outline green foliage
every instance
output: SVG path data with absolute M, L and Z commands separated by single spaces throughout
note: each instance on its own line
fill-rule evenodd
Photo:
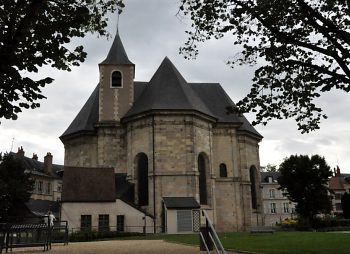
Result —
M 219 39 L 228 34 L 233 34 L 233 45 L 241 45 L 241 52 L 227 63 L 232 67 L 245 64 L 255 65 L 260 58 L 250 93 L 237 104 L 237 108 L 230 111 L 246 112 L 251 111 L 256 112 L 256 120 L 253 124 L 261 123 L 265 125 L 270 119 L 294 118 L 301 132 L 308 132 L 319 128 L 320 119 L 327 117 L 315 103 L 315 99 L 325 92 L 336 89 L 350 92 L 350 30 L 349 1 L 339 0 L 283 0 L 267 1 L 245 0 L 181 0 L 180 12 L 185 15 L 189 15 L 192 23 L 192 30 L 188 32 L 188 40 L 179 51 L 187 58 L 194 58 L 198 53 L 197 44 L 213 38 Z
M 127 232 L 107 231 L 102 231 L 90 230 L 92 231 L 86 230 L 82 230 L 84 231 L 78 231 L 71 234 L 70 233 L 69 240 L 71 242 L 81 242 L 98 240 L 114 238 L 131 237 L 139 236 L 143 235 L 142 233 L 132 232 Z
M 38 72 L 39 68 L 45 64 L 57 69 L 70 71 L 72 66 L 77 66 L 87 57 L 81 45 L 72 50 L 67 44 L 75 37 L 83 37 L 89 32 L 103 36 L 107 35 L 106 28 L 108 19 L 106 15 L 109 11 L 113 12 L 119 7 L 123 7 L 122 0 L 81 0 L 59 1 L 48 0 L 12 1 L 0 0 L 0 85 L 0 118 L 17 119 L 17 115 L 24 108 L 34 108 L 39 107 L 38 100 L 45 98 L 41 93 L 41 88 L 53 81 L 50 77 L 38 80 L 34 80 L 26 76 L 26 73 Z
M 265 166 L 267 167 L 264 167 L 264 171 L 269 172 L 278 172 L 278 170 L 277 166 L 269 163 Z
M 34 181 L 30 178 L 29 174 L 25 172 L 25 169 L 22 161 L 16 158 L 11 154 L 0 154 L 0 221 L 4 221 L 7 217 L 15 215 L 16 210 L 29 200 L 34 185 Z
M 328 180 L 332 175 L 332 173 L 324 158 L 317 155 L 314 155 L 310 157 L 306 155 L 293 155 L 284 160 L 280 166 L 279 170 L 281 174 L 278 181 L 282 189 L 286 189 L 288 193 L 287 196 L 291 201 L 296 203 L 296 211 L 302 218 L 311 221 L 317 213 L 329 213 L 331 209 L 331 204 L 330 197 L 328 194 L 328 188 L 326 187 Z
M 344 218 L 349 219 L 350 219 L 350 194 L 348 193 L 344 193 L 341 199 L 341 202 L 343 213 Z

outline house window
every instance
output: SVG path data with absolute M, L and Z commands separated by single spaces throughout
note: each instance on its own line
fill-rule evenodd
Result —
M 51 192 L 51 184 L 49 181 L 47 184 L 47 194 L 50 194 Z
M 335 204 L 336 206 L 336 211 L 342 211 L 342 207 L 341 203 L 337 203 Z
M 283 212 L 285 213 L 289 213 L 289 203 L 283 203 Z
M 227 177 L 227 169 L 226 164 L 222 163 L 221 163 L 219 169 L 220 167 L 220 177 Z
M 271 198 L 275 198 L 275 189 L 270 189 L 269 192 L 269 197 Z
M 102 214 L 104 215 L 99 215 L 98 227 L 99 231 L 109 231 L 109 215 L 107 214 Z
M 58 192 L 61 192 L 62 190 L 62 185 L 60 184 L 58 184 L 57 189 Z
M 124 228 L 125 226 L 124 222 L 125 220 L 125 216 L 123 215 L 117 215 L 117 231 L 120 232 L 124 232 Z
M 336 193 L 335 196 L 336 201 L 337 200 L 341 200 L 342 197 L 342 193 Z
M 91 215 L 81 215 L 81 231 L 90 231 L 91 229 Z
M 275 214 L 276 212 L 276 203 L 270 203 L 270 212 L 271 214 Z
M 177 210 L 177 231 L 180 232 L 192 231 L 192 211 L 190 210 Z
M 38 192 L 41 193 L 42 193 L 43 189 L 43 182 L 42 181 L 38 181 Z
M 113 71 L 111 77 L 111 87 L 114 88 L 118 88 L 122 87 L 122 75 L 120 71 Z

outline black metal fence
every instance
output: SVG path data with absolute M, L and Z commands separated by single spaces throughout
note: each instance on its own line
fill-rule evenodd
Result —
M 48 219 L 46 215 L 42 217 L 28 218 L 21 218 L 21 220 L 12 220 L 12 222 L 4 223 L 0 224 L 0 254 L 4 250 L 8 253 L 8 250 L 12 251 L 13 248 L 28 247 L 42 247 L 44 251 L 51 249 L 51 242 L 68 244 L 68 226 L 67 221 L 56 221 L 52 227 L 47 223 Z

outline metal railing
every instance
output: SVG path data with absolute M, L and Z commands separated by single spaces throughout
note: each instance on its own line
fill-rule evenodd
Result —
M 200 234 L 199 232 L 201 243 L 201 250 L 204 250 L 208 252 L 206 253 L 211 253 L 211 249 L 212 251 L 214 246 L 215 249 L 217 254 L 226 254 L 226 252 L 222 245 L 222 244 L 208 215 L 206 211 L 205 210 L 201 210 L 203 217 L 204 215 L 205 221 L 205 227 L 201 227 Z
M 32 217 L 18 218 L 14 219 L 10 222 L 0 224 L 0 253 L 4 250 L 8 253 L 8 250 L 12 251 L 13 248 L 28 247 L 43 247 L 43 251 L 51 249 L 51 242 L 68 244 L 68 228 L 67 221 L 55 221 L 53 227 L 50 227 L 48 223 L 48 216 L 43 216 L 41 217 Z

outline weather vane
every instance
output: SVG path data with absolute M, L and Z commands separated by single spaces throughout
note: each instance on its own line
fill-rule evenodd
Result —
M 122 14 L 122 9 L 119 5 L 117 15 L 117 32 L 118 34 L 119 24 L 119 20 L 121 12 Z

